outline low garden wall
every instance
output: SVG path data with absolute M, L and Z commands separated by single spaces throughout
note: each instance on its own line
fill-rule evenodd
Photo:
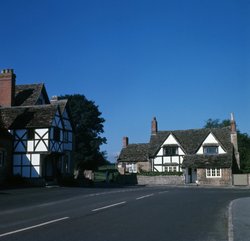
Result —
M 183 175 L 179 176 L 178 175 L 174 175 L 152 176 L 148 176 L 138 175 L 137 178 L 137 183 L 140 185 L 180 185 L 185 183 L 184 177 Z

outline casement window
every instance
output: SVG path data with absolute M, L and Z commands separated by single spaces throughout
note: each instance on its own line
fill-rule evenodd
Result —
M 177 172 L 177 166 L 165 166 L 165 172 Z
M 54 127 L 53 139 L 56 141 L 60 141 L 60 128 L 56 127 Z
M 218 154 L 218 146 L 204 146 L 203 149 L 203 153 L 207 155 L 211 155 Z
M 137 164 L 136 163 L 132 163 L 130 164 L 126 164 L 126 172 L 133 173 L 137 173 Z
M 178 147 L 177 145 L 175 146 L 164 146 L 163 153 L 164 151 L 164 156 L 174 156 L 178 155 Z
M 206 169 L 206 177 L 210 178 L 214 178 L 221 177 L 221 169 L 219 168 L 208 168 L 210 169 Z
M 28 129 L 27 132 L 27 139 L 29 140 L 33 140 L 35 137 L 35 130 L 33 129 Z
M 0 150 L 0 167 L 3 167 L 4 166 L 6 153 L 4 150 Z

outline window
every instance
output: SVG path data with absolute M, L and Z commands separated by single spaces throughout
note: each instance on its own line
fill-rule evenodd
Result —
M 164 155 L 167 156 L 173 156 L 178 155 L 178 146 L 165 146 L 164 149 Z
M 27 132 L 27 139 L 29 140 L 33 140 L 35 137 L 35 130 L 33 129 L 28 129 Z
M 3 167 L 4 166 L 5 158 L 5 151 L 4 150 L 0 150 L 0 167 Z
M 53 139 L 56 141 L 60 141 L 60 128 L 56 127 L 54 127 L 54 132 Z
M 203 148 L 203 152 L 204 154 L 211 155 L 218 154 L 218 146 L 204 146 Z
M 177 172 L 177 166 L 166 166 L 165 168 L 165 172 Z
M 209 168 L 211 169 L 206 169 L 206 177 L 211 178 L 221 177 L 221 169 L 219 168 Z

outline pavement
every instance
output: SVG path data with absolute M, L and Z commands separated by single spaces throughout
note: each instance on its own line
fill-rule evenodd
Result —
M 250 199 L 248 196 L 247 198 L 243 198 L 237 199 L 233 201 L 230 203 L 229 212 L 229 241 L 250 241 Z

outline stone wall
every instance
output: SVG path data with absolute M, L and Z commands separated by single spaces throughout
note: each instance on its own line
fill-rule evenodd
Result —
M 138 172 L 142 171 L 147 172 L 151 171 L 151 163 L 149 162 L 138 162 L 137 164 L 137 168 Z
M 168 176 L 147 176 L 137 175 L 137 181 L 139 185 L 180 185 L 185 183 L 184 178 L 184 176 L 176 176 L 172 175 Z
M 232 185 L 232 178 L 231 169 L 229 168 L 224 168 L 222 169 L 221 170 L 222 174 L 221 172 L 222 177 L 218 178 L 207 178 L 206 175 L 206 169 L 197 169 L 197 178 L 199 182 L 200 185 Z
M 250 186 L 250 174 L 233 174 L 233 185 L 236 186 Z

